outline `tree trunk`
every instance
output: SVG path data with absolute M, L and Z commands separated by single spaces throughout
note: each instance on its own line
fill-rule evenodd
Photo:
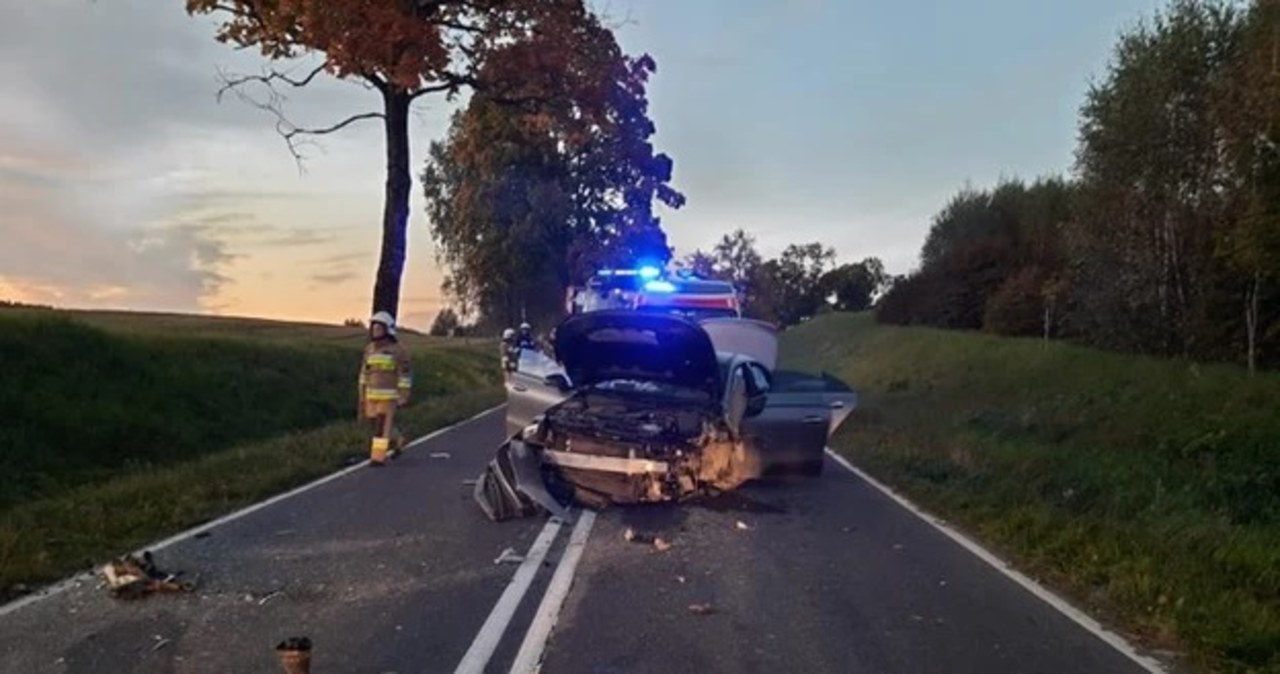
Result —
M 402 277 L 406 256 L 407 228 L 411 186 L 408 117 L 411 98 L 407 92 L 388 86 L 383 93 L 384 102 L 387 172 L 385 187 L 382 240 L 380 258 L 373 293 L 373 311 L 387 311 L 399 319 L 398 310 Z
M 1251 375 L 1256 372 L 1256 337 L 1259 318 L 1259 301 L 1261 281 L 1261 273 L 1255 272 L 1253 281 L 1246 298 L 1245 312 L 1247 336 L 1247 362 L 1248 370 Z

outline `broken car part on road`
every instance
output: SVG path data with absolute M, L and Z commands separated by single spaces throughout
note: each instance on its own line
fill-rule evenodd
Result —
M 827 440 L 853 409 L 857 396 L 838 379 L 775 370 L 777 333 L 770 324 L 744 319 L 715 319 L 702 325 L 677 316 L 621 311 L 600 311 L 570 316 L 555 329 L 554 359 L 525 359 L 508 380 L 507 439 L 475 485 L 474 497 L 489 519 L 498 521 L 548 512 L 569 522 L 571 504 L 599 509 L 611 504 L 676 501 L 733 490 L 751 480 L 784 475 L 819 476 Z

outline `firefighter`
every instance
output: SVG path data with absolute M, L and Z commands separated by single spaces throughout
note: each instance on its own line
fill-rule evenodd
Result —
M 394 422 L 397 409 L 408 404 L 412 385 L 411 361 L 408 353 L 398 342 L 394 317 L 384 311 L 379 311 L 370 318 L 369 341 L 365 348 L 359 378 L 359 400 L 360 414 L 371 425 L 370 463 L 375 466 L 383 465 L 387 457 L 396 458 L 403 451 L 404 437 Z
M 533 350 L 537 350 L 537 343 L 532 333 L 532 326 L 527 322 L 520 323 L 517 341 L 517 347 L 522 350 L 526 349 Z
M 502 332 L 501 354 L 501 359 L 504 375 L 508 377 L 517 370 L 519 353 L 516 343 L 516 331 L 511 328 L 507 328 Z

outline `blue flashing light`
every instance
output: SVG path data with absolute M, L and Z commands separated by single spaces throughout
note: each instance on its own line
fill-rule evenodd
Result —
M 650 266 L 644 266 L 639 268 L 638 272 L 641 277 L 647 279 L 655 279 L 659 277 L 662 271 L 658 267 Z
M 671 293 L 676 292 L 677 289 L 675 285 L 665 280 L 651 280 L 644 285 L 645 290 L 657 293 Z

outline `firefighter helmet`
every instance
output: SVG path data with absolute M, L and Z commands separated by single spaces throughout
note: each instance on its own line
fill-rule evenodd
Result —
M 378 311 L 370 319 L 370 324 L 378 323 L 383 325 L 386 329 L 388 335 L 394 337 L 396 333 L 395 319 L 389 312 L 383 311 Z

